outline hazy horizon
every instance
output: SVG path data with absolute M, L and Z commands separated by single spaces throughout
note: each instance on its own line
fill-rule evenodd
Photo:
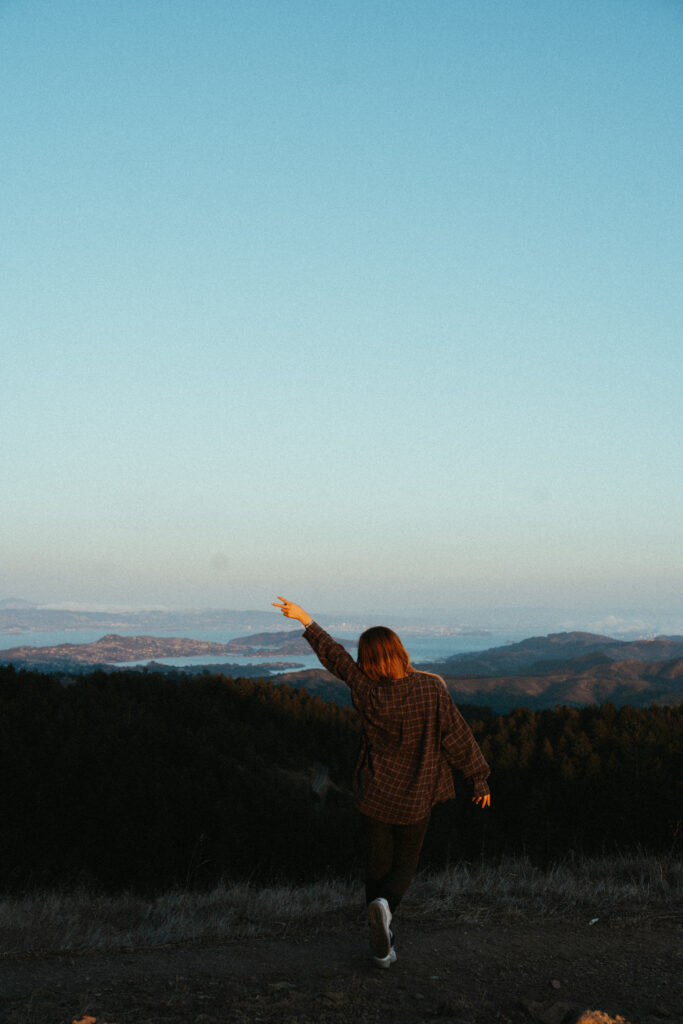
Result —
M 540 608 L 517 606 L 483 609 L 445 608 L 405 610 L 387 607 L 365 608 L 334 607 L 330 605 L 315 607 L 308 603 L 307 610 L 322 621 L 347 622 L 354 628 L 362 624 L 383 621 L 399 626 L 446 628 L 460 630 L 466 636 L 468 631 L 515 632 L 540 632 L 545 633 L 579 631 L 626 637 L 645 636 L 661 634 L 683 635 L 683 611 L 674 609 L 658 614 L 650 610 L 622 608 L 608 612 L 598 609 L 583 612 L 569 608 Z M 214 605 L 186 606 L 120 604 L 116 605 L 93 602 L 34 602 L 16 595 L 0 598 L 0 610 L 9 610 L 13 602 L 24 604 L 28 609 L 106 614 L 142 614 L 151 612 L 196 615 L 218 613 L 272 616 L 273 625 L 297 628 L 295 624 L 284 620 L 276 610 L 268 607 Z

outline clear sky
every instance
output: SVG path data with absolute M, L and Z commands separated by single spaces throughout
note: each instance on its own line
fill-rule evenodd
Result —
M 279 592 L 315 610 L 447 611 L 481 623 L 491 609 L 528 606 L 568 611 L 582 627 L 633 613 L 652 629 L 683 630 L 682 460 L 683 220 L 683 6 L 674 0 L 242 0 L 0 0 L 0 277 L 2 349 L 2 537 L 0 597 L 134 606 L 263 608 Z

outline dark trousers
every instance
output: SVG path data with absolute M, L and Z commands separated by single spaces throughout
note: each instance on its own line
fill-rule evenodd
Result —
M 424 839 L 431 815 L 416 823 L 408 825 L 397 825 L 380 822 L 362 814 L 365 831 L 366 853 L 366 904 L 379 897 L 386 899 L 393 913 L 410 884 L 415 873 Z

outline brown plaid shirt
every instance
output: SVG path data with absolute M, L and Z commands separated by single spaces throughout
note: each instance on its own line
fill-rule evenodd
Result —
M 486 780 L 489 768 L 470 729 L 453 702 L 441 677 L 428 673 L 414 672 L 403 678 L 379 683 L 372 681 L 360 671 L 350 654 L 314 621 L 306 629 L 304 635 L 325 668 L 350 687 L 353 703 L 363 719 L 364 729 L 361 750 L 355 773 L 356 804 L 362 813 L 382 822 L 397 824 L 411 824 L 427 816 L 434 804 L 453 798 L 455 794 L 451 767 L 459 769 L 473 784 L 476 797 L 489 793 Z

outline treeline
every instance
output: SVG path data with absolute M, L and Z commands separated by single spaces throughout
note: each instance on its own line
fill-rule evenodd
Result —
M 351 780 L 361 731 L 356 713 L 284 685 L 211 675 L 181 680 L 150 672 L 95 673 L 69 679 L 0 667 L 0 875 L 5 892 L 81 883 L 112 890 L 158 891 L 173 886 L 197 888 L 232 879 L 304 881 L 332 873 L 347 876 L 360 871 L 360 827 L 351 796 Z M 472 807 L 466 783 L 458 782 L 460 800 L 436 808 L 424 852 L 424 866 L 441 867 L 450 860 L 523 853 L 545 862 L 567 853 L 586 854 L 638 847 L 663 852 L 673 848 L 683 819 L 683 708 L 619 709 L 607 705 L 539 712 L 522 709 L 503 716 L 485 709 L 463 708 L 492 767 L 493 806 L 489 812 Z M 331 782 L 320 798 L 311 786 L 320 764 L 328 767 Z

